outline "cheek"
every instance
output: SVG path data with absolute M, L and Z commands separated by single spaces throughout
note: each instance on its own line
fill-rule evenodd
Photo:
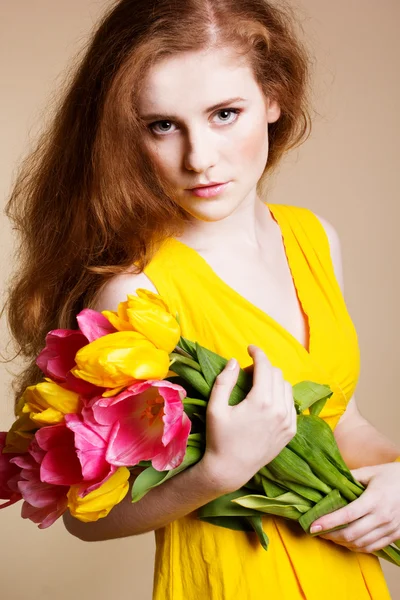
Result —
M 158 172 L 165 177 L 169 179 L 175 167 L 176 170 L 176 153 L 172 145 L 164 142 L 164 143 L 159 145 L 153 144 L 148 144 L 147 150 Z
M 268 139 L 267 124 L 264 125 L 254 126 L 243 135 L 238 141 L 236 146 L 238 155 L 237 158 L 241 159 L 243 167 L 247 169 L 251 168 L 251 170 L 257 169 L 260 164 L 265 164 L 268 152 Z

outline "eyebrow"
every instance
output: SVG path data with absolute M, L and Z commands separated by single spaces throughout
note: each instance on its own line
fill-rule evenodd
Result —
M 205 109 L 204 114 L 208 113 L 238 102 L 246 102 L 246 99 L 240 97 L 236 97 L 225 100 Z M 164 120 L 168 119 L 175 120 L 181 119 L 176 115 L 168 114 L 168 115 L 160 113 L 149 113 L 144 115 L 139 116 L 144 120 Z

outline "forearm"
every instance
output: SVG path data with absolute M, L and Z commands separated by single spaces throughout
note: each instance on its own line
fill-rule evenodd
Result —
M 209 469 L 201 461 L 158 486 L 152 489 L 138 502 L 132 503 L 130 489 L 124 500 L 113 508 L 107 517 L 91 523 L 84 523 L 72 517 L 68 511 L 64 515 L 64 524 L 70 533 L 84 541 L 100 541 L 142 534 L 159 528 L 194 511 L 208 502 L 224 494 L 227 490 L 223 489 L 217 477 L 213 476 Z
M 343 458 L 345 462 L 350 469 L 355 469 L 365 466 L 381 464 L 392 462 L 400 455 L 400 449 L 389 439 L 366 420 L 356 426 L 335 434 L 336 441 Z

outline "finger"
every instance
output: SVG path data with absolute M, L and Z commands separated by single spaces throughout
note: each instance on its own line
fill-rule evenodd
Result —
M 353 522 L 345 528 L 322 535 L 318 536 L 339 543 L 344 543 L 348 545 L 353 545 L 361 538 L 370 535 L 372 531 L 375 531 L 380 528 L 377 526 L 376 517 L 375 515 L 371 513 Z
M 396 530 L 386 524 L 369 531 L 367 534 L 354 540 L 354 548 L 363 548 L 365 549 L 372 545 L 379 545 L 380 541 L 387 538 L 391 540 L 380 547 L 382 547 L 389 544 L 397 538 L 392 536 Z
M 361 518 L 372 512 L 373 508 L 372 502 L 366 490 L 360 497 L 344 507 L 322 517 L 313 522 L 309 533 L 315 533 L 317 532 L 331 529 L 341 525 L 349 524 L 357 519 Z
M 268 393 L 272 384 L 272 365 L 263 351 L 259 347 L 252 345 L 248 345 L 248 352 L 252 358 L 254 363 L 253 384 L 253 388 L 258 388 L 259 390 L 263 390 Z
M 399 539 L 397 537 L 389 536 L 385 536 L 381 538 L 378 541 L 368 545 L 361 548 L 360 551 L 367 553 L 372 553 L 376 551 L 380 550 L 391 544 L 397 539 Z
M 228 401 L 231 393 L 236 383 L 239 372 L 239 365 L 236 359 L 231 358 L 227 363 L 225 367 L 217 377 L 214 383 L 210 396 L 208 404 L 208 409 L 217 410 L 226 406 L 228 406 Z

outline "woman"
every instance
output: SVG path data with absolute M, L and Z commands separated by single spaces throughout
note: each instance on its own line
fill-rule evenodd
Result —
M 84 307 L 112 309 L 140 286 L 163 294 L 173 314 L 180 313 L 183 335 L 233 359 L 214 385 L 207 413 L 207 449 L 201 461 L 132 505 L 128 497 L 99 522 L 84 524 L 66 515 L 64 524 L 71 533 L 84 540 L 102 540 L 155 531 L 157 546 L 154 593 L 156 600 L 249 599 L 390 598 L 379 562 L 371 553 L 400 537 L 399 518 L 400 465 L 394 462 L 400 452 L 359 415 L 353 394 L 359 373 L 358 340 L 338 283 L 342 279 L 338 236 L 330 224 L 306 209 L 263 203 L 262 185 L 287 150 L 306 139 L 309 128 L 307 101 L 308 58 L 295 35 L 290 15 L 263 0 L 122 0 L 106 15 L 68 88 L 53 125 L 23 169 L 7 210 L 22 231 L 22 272 L 10 291 L 9 316 L 11 329 L 24 354 L 33 362 L 19 381 L 15 397 L 41 377 L 34 362 L 49 329 L 76 326 L 75 315 Z M 291 385 L 305 378 L 330 384 L 334 393 L 321 414 L 334 431 L 340 449 L 349 467 L 375 466 L 357 473 L 369 486 L 361 499 L 317 521 L 327 529 L 349 522 L 348 528 L 312 538 L 286 519 L 264 517 L 264 528 L 272 543 L 266 553 L 253 535 L 214 526 L 196 519 L 197 507 L 244 484 L 261 466 L 273 459 L 297 432 Z M 254 386 L 245 401 L 237 407 L 226 406 L 240 366 L 254 365 Z

